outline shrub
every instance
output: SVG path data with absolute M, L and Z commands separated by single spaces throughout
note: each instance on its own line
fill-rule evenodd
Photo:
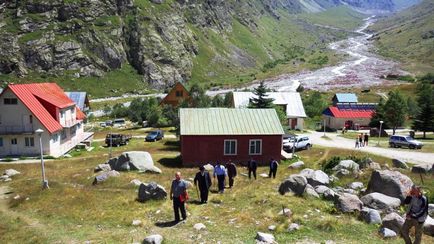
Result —
M 341 160 L 341 158 L 337 156 L 333 156 L 333 157 L 328 160 L 327 160 L 323 163 L 322 168 L 325 173 L 330 174 L 332 173 L 332 169 L 337 165 L 338 165 Z

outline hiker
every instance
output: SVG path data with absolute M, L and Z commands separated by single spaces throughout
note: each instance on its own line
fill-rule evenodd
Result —
M 249 179 L 251 179 L 251 175 L 253 172 L 253 175 L 256 181 L 256 173 L 257 167 L 257 163 L 253 158 L 249 158 L 251 159 L 247 162 L 248 174 Z
M 214 178 L 217 176 L 218 185 L 219 193 L 223 193 L 224 191 L 225 181 L 225 177 L 227 173 L 226 170 L 226 168 L 218 162 L 214 168 L 214 172 L 213 174 Z
M 273 159 L 275 158 L 271 158 L 269 168 L 270 166 L 269 177 L 270 179 L 272 175 L 273 177 L 274 178 L 275 178 L 278 166 L 279 166 L 278 162 L 275 160 Z
M 356 138 L 355 144 L 355 148 L 359 148 L 359 134 Z
M 172 182 L 170 190 L 170 199 L 173 200 L 173 206 L 175 218 L 175 222 L 179 222 L 180 220 L 179 213 L 179 209 L 181 212 L 182 218 L 184 221 L 187 217 L 186 214 L 185 205 L 185 201 L 186 201 L 188 197 L 186 189 L 187 187 L 187 183 L 183 180 L 181 178 L 181 173 L 176 171 L 175 178 Z
M 364 135 L 362 132 L 360 135 L 359 133 L 359 147 L 363 147 L 364 143 L 363 141 Z
M 202 204 L 207 203 L 208 199 L 208 195 L 209 189 L 210 188 L 212 184 L 210 176 L 208 171 L 205 171 L 205 170 L 204 166 L 200 166 L 199 169 L 200 170 L 196 175 L 194 179 L 194 185 L 198 185 L 200 193 L 200 197 L 201 201 Z
M 365 146 L 368 146 L 369 137 L 368 133 L 365 133 L 364 138 L 364 142 Z
M 421 243 L 423 229 L 423 225 L 427 217 L 428 213 L 428 203 L 427 198 L 423 195 L 420 187 L 413 185 L 410 190 L 405 200 L 404 199 L 404 204 L 410 204 L 409 209 L 406 215 L 406 219 L 403 226 L 402 225 L 401 234 L 406 244 L 411 244 L 412 242 L 409 236 L 410 229 L 414 226 L 415 228 L 415 241 L 412 243 L 419 244 Z
M 233 188 L 232 187 L 234 183 L 234 178 L 235 178 L 237 174 L 237 170 L 235 165 L 230 159 L 229 161 L 226 165 L 227 173 L 229 180 L 229 188 Z

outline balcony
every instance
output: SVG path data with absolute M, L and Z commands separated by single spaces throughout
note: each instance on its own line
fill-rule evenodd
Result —
M 34 134 L 35 128 L 34 130 L 33 126 L 29 125 L 30 126 L 0 126 L 0 135 L 11 135 L 28 134 Z
M 75 120 L 69 120 L 61 121 L 61 123 L 62 127 L 66 128 L 70 128 L 78 124 L 79 122 L 80 121 L 73 119 Z

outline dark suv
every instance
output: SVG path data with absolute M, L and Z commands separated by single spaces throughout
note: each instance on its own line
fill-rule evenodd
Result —
M 424 144 L 412 138 L 413 137 L 407 136 L 394 135 L 389 138 L 389 143 L 390 147 L 396 148 L 397 147 L 406 147 L 410 149 L 421 149 L 423 145 Z
M 155 130 L 150 132 L 149 132 L 145 139 L 145 141 L 155 141 L 160 140 L 164 138 L 164 132 L 161 130 Z

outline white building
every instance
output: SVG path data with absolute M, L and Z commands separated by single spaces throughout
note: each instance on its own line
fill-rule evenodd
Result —
M 267 98 L 273 98 L 273 104 L 277 105 L 282 106 L 287 116 L 288 120 L 288 124 L 292 130 L 293 129 L 303 130 L 304 126 L 304 118 L 307 118 L 301 98 L 299 93 L 295 92 L 267 92 Z M 250 102 L 250 100 L 256 96 L 251 92 L 233 92 L 233 104 L 235 108 L 247 108 Z
M 3 90 L 0 96 L 0 157 L 13 156 L 34 156 L 40 154 L 39 136 L 35 132 L 38 128 L 44 131 L 42 134 L 43 154 L 58 157 L 64 154 L 73 148 L 79 143 L 92 138 L 93 134 L 84 132 L 83 120 L 85 119 L 85 115 L 76 105 L 72 100 L 67 97 L 62 89 L 56 83 L 35 83 L 31 84 L 11 84 Z

